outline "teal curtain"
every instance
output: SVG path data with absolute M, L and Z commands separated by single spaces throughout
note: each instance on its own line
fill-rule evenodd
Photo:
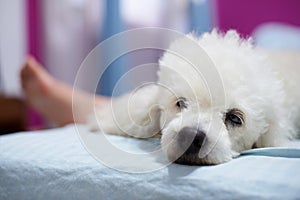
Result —
M 99 82 L 97 89 L 97 93 L 107 96 L 112 96 L 116 83 L 125 72 L 126 70 L 124 66 L 125 58 L 120 57 L 108 66 L 99 66 L 102 67 L 107 67 L 102 76 Z M 106 8 L 105 10 L 106 14 L 105 16 L 104 27 L 102 27 L 103 32 L 101 34 L 101 39 L 102 41 L 124 30 L 122 20 L 120 14 L 120 0 L 106 0 Z M 114 49 L 119 48 L 116 46 L 112 46 L 111 49 L 107 49 L 104 55 L 100 55 L 100 58 L 106 56 L 107 56 L 111 53 L 113 53 Z M 113 95 L 119 95 L 120 89 Z M 121 43 L 117 45 L 122 45 Z
M 204 32 L 207 32 L 211 30 L 213 26 L 211 8 L 212 1 L 211 0 L 197 1 L 193 1 L 191 0 L 189 6 L 189 32 L 193 32 L 198 35 L 199 35 Z

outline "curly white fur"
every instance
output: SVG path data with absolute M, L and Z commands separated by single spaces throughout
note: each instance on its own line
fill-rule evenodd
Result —
M 101 129 L 105 132 L 113 134 L 128 134 L 135 137 L 146 137 L 154 135 L 161 130 L 162 136 L 161 141 L 162 147 L 171 161 L 178 161 L 190 164 L 216 164 L 228 161 L 242 151 L 257 147 L 286 146 L 295 137 L 296 129 L 296 122 L 299 118 L 299 94 L 294 86 L 300 84 L 300 80 L 292 80 L 284 76 L 287 70 L 284 66 L 276 66 L 277 62 L 271 62 L 267 55 L 254 48 L 251 39 L 242 39 L 234 29 L 222 34 L 214 30 L 210 33 L 206 33 L 198 38 L 190 34 L 173 42 L 160 60 L 159 79 L 157 85 L 147 86 L 113 101 L 111 106 L 98 111 L 97 116 L 100 125 L 94 120 L 89 125 L 94 129 Z M 185 155 L 185 151 L 188 147 L 181 149 L 178 133 L 185 127 L 192 127 L 205 133 L 206 137 L 198 153 L 194 155 Z M 225 121 L 226 113 L 233 109 L 239 110 L 243 116 L 243 124 L 239 126 L 228 125 Z M 213 66 L 217 73 L 215 77 L 208 77 L 221 82 L 222 90 L 224 97 L 212 94 L 215 82 L 210 82 L 204 75 L 211 69 L 206 66 Z M 185 98 L 186 108 L 179 109 L 175 106 L 179 98 Z M 193 138 L 187 138 L 191 140 L 189 144 L 193 142 Z M 212 99 L 218 103 L 213 104 Z M 203 52 L 198 51 L 203 48 Z

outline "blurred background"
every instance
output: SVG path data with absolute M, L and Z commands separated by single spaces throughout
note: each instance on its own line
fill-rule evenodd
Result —
M 30 54 L 37 58 L 53 76 L 62 81 L 72 85 L 75 79 L 76 73 L 87 54 L 100 42 L 117 33 L 134 28 L 147 27 L 160 27 L 172 29 L 183 33 L 194 32 L 198 34 L 208 31 L 215 27 L 223 31 L 230 29 L 236 29 L 245 37 L 252 36 L 257 44 L 265 48 L 300 50 L 300 0 L 178 0 L 50 0 L 0 0 L 0 123 L 0 132 L 18 131 L 18 130 L 39 128 L 43 126 L 43 119 L 30 109 L 26 108 L 22 100 L 22 94 L 19 81 L 19 72 L 26 55 Z M 120 76 L 133 67 L 146 63 L 157 62 L 162 52 L 158 50 L 146 50 L 129 55 L 123 59 L 119 59 L 110 66 L 100 81 L 97 93 L 110 96 L 116 82 Z M 156 79 L 156 71 L 152 69 L 144 78 Z M 159 38 L 153 37 L 153 41 Z

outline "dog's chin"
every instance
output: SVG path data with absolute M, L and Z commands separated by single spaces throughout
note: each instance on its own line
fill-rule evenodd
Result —
M 174 161 L 175 163 L 185 165 L 214 165 L 214 163 L 207 162 L 207 160 L 205 159 L 200 159 L 197 155 L 185 154 L 184 154 Z
M 220 164 L 225 163 L 233 159 L 237 154 L 231 154 L 231 156 L 228 155 L 223 157 L 224 156 L 220 156 L 206 155 L 206 156 L 201 158 L 199 155 L 199 153 L 193 154 L 187 153 L 183 153 L 183 154 L 175 159 L 174 156 L 171 160 L 170 156 L 168 156 L 169 160 L 175 163 L 185 165 L 199 165 L 203 166 L 208 165 L 216 165 Z
M 184 154 L 177 159 L 174 162 L 178 164 L 187 165 L 203 165 L 201 166 L 210 165 L 215 165 L 220 164 L 226 162 L 225 160 L 223 161 L 210 160 L 210 159 L 206 157 L 204 158 L 199 158 L 199 156 L 198 155 L 188 154 Z

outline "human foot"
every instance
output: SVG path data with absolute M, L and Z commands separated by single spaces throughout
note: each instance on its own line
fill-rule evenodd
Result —
M 48 96 L 49 92 L 50 92 L 51 88 L 55 81 L 33 57 L 29 56 L 28 56 L 20 72 L 21 82 L 22 88 L 26 99 L 30 105 L 35 107 L 35 105 L 40 103 L 38 98 Z
M 72 96 L 73 88 L 55 79 L 32 57 L 28 57 L 21 71 L 21 82 L 25 98 L 28 104 L 34 108 L 38 112 L 49 121 L 53 123 L 58 126 L 62 126 L 74 122 L 72 106 Z M 79 98 L 79 103 L 76 104 L 75 110 L 77 114 L 76 117 L 76 122 L 84 123 L 88 114 L 93 110 L 92 99 L 95 96 L 79 90 L 76 90 L 76 98 Z M 99 96 L 95 97 L 96 105 L 100 107 L 104 105 L 108 101 L 106 98 Z
M 65 88 L 60 82 L 56 80 L 46 72 L 44 68 L 32 57 L 28 57 L 25 62 L 24 66 L 21 70 L 21 82 L 26 102 L 45 118 L 45 119 L 54 124 L 58 126 L 62 126 L 69 123 L 73 123 L 72 108 L 72 103 L 71 98 L 67 97 L 73 94 L 67 90 L 62 88 Z M 55 92 L 56 88 L 60 91 Z M 69 91 L 72 91 L 71 87 Z

